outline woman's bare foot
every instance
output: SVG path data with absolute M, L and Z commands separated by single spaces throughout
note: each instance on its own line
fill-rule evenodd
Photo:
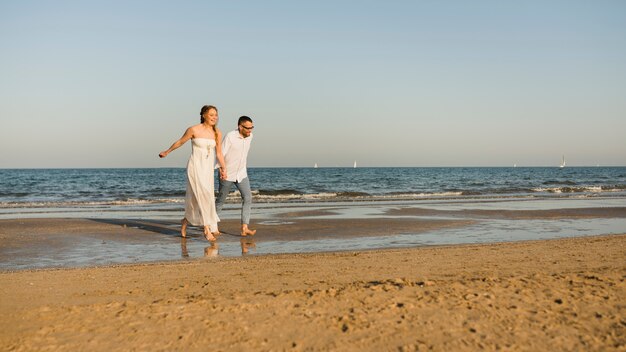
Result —
M 218 228 L 217 230 L 210 232 L 213 234 L 211 235 L 218 236 L 222 234 L 219 230 Z
M 241 235 L 242 237 L 249 236 L 253 236 L 256 234 L 256 230 L 249 229 L 247 224 L 243 224 L 241 230 Z
M 210 230 L 208 226 L 205 226 L 204 229 L 204 236 L 208 241 L 212 242 L 216 241 L 216 238 L 215 238 L 213 233 Z
M 215 242 L 216 240 L 216 238 L 209 232 L 207 233 L 205 233 L 204 236 L 207 240 L 211 242 Z
M 181 221 L 181 236 L 184 238 L 186 238 L 186 231 L 188 223 L 187 219 L 185 218 L 184 217 Z

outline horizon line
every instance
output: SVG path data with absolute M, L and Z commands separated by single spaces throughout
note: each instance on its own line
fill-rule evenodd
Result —
M 83 166 L 81 167 L 0 167 L 0 170 L 47 170 L 70 169 L 171 169 L 176 168 L 185 169 L 187 166 L 163 166 L 153 167 L 149 166 L 141 167 L 130 167 L 126 166 L 122 167 L 99 167 Z M 561 169 L 560 165 L 551 165 L 499 166 L 451 166 L 446 166 L 358 166 L 357 169 L 376 168 L 554 168 Z M 315 167 L 311 166 L 252 166 L 247 169 L 264 168 L 302 168 L 319 169 L 328 168 L 348 168 L 353 169 L 353 166 L 319 166 Z M 572 165 L 563 167 L 564 169 L 573 168 L 585 168 L 608 167 L 626 167 L 626 165 Z

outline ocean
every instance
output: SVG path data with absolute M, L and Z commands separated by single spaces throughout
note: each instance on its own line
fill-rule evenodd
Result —
M 626 167 L 525 167 L 413 168 L 395 167 L 391 168 L 249 168 L 249 174 L 255 203 L 302 203 L 307 202 L 412 200 L 443 199 L 570 198 L 626 197 Z M 100 169 L 0 169 L 0 214 L 6 209 L 30 208 L 83 207 L 98 206 L 104 209 L 110 206 L 143 206 L 150 205 L 153 209 L 184 204 L 186 170 L 182 168 L 104 168 Z M 229 199 L 236 202 L 238 198 L 234 193 Z

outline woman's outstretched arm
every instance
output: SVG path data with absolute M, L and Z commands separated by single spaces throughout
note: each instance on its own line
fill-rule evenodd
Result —
M 173 143 L 167 150 L 163 151 L 159 154 L 159 157 L 162 158 L 166 157 L 170 152 L 178 148 L 183 145 L 190 139 L 193 137 L 193 133 L 191 127 L 190 126 L 185 132 L 182 137 Z

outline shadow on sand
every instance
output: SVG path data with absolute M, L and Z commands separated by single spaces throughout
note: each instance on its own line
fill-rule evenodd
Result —
M 127 219 L 97 219 L 91 218 L 90 221 L 98 222 L 107 224 L 120 226 L 128 228 L 134 228 L 170 236 L 175 236 L 180 237 L 180 224 L 175 222 L 147 220 Z
M 90 218 L 87 220 L 113 225 L 115 225 L 127 228 L 134 228 L 155 233 L 171 236 L 181 237 L 180 230 L 181 223 L 177 222 L 152 220 L 128 219 L 102 219 Z M 202 237 L 203 239 L 202 227 L 189 225 L 187 233 L 188 238 Z M 230 237 L 241 238 L 242 236 L 238 233 L 234 233 L 221 230 L 221 236 L 226 235 Z

